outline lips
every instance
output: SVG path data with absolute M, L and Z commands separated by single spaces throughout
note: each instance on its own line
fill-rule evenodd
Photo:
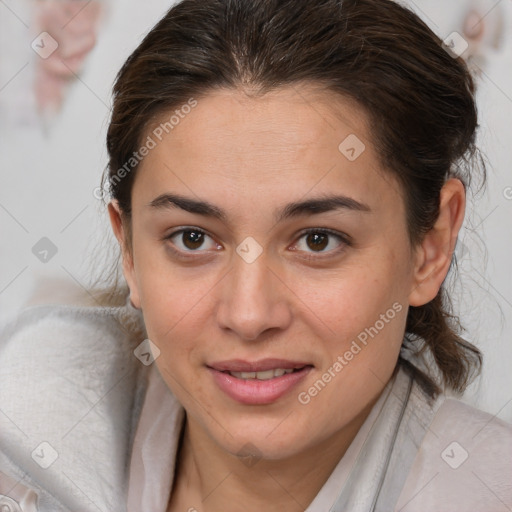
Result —
M 262 372 L 270 370 L 280 369 L 289 370 L 300 369 L 306 366 L 313 366 L 307 362 L 295 361 L 273 358 L 268 358 L 259 361 L 251 362 L 238 359 L 217 362 L 206 365 L 215 370 L 222 372 Z
M 239 403 L 247 405 L 263 405 L 272 403 L 285 396 L 303 380 L 313 368 L 313 365 L 304 362 L 279 359 L 266 359 L 252 362 L 240 360 L 233 360 L 217 362 L 206 365 L 219 389 L 229 397 Z

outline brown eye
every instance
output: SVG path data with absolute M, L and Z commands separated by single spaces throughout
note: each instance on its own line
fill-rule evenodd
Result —
M 197 249 L 203 244 L 204 238 L 204 233 L 197 231 L 182 231 L 182 242 L 187 248 L 192 250 Z
M 295 246 L 294 250 L 305 253 L 307 256 L 300 256 L 307 259 L 318 258 L 325 256 L 333 256 L 343 251 L 346 247 L 351 246 L 351 241 L 350 236 L 327 229 L 320 229 L 316 228 L 304 231 Z M 310 256 L 316 252 L 319 256 Z
M 325 249 L 328 244 L 328 235 L 321 233 L 309 233 L 306 238 L 306 242 L 310 248 L 316 251 Z
M 165 240 L 169 240 L 179 251 L 184 253 L 191 252 L 200 252 L 203 250 L 214 249 L 218 247 L 218 246 L 209 235 L 202 230 L 197 228 L 191 228 L 187 229 L 181 229 L 164 238 Z M 207 239 L 211 239 L 210 248 L 206 242 Z

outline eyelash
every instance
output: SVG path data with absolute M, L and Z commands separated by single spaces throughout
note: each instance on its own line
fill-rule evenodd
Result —
M 328 251 L 326 253 L 318 252 L 319 256 L 299 256 L 303 259 L 313 261 L 319 261 L 325 258 L 336 256 L 348 247 L 353 246 L 349 236 L 327 228 L 308 228 L 300 233 L 298 236 L 297 241 L 310 234 L 325 234 L 337 238 L 342 244 L 339 248 Z M 162 241 L 169 241 L 177 235 L 185 232 L 192 231 L 211 237 L 208 233 L 200 228 L 190 226 L 192 227 L 182 228 L 162 238 Z M 171 251 L 180 258 L 189 260 L 198 257 L 185 255 L 187 253 L 191 253 L 200 252 L 200 250 L 194 251 L 183 251 L 170 247 Z M 323 256 L 319 254 L 326 254 L 329 256 Z M 315 254 L 314 252 L 309 254 Z

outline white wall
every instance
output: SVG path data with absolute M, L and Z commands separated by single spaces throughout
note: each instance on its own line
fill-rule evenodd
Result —
M 50 277 L 87 285 L 92 266 L 99 267 L 108 257 L 100 245 L 109 229 L 108 220 L 93 192 L 99 183 L 101 173 L 106 164 L 105 133 L 109 114 L 110 90 L 116 71 L 145 34 L 172 2 L 160 0 L 141 2 L 134 0 L 110 0 L 110 12 L 81 77 L 72 87 L 60 116 L 43 131 L 34 117 L 32 104 L 27 101 L 30 91 L 35 55 L 30 47 L 31 37 L 28 30 L 29 0 L 3 0 L 0 5 L 0 321 L 4 321 L 18 310 L 39 285 L 45 293 L 45 278 Z M 502 418 L 512 421 L 512 379 L 508 364 L 512 359 L 512 198 L 504 193 L 512 184 L 511 160 L 512 134 L 512 41 L 511 36 L 512 4 L 501 0 L 490 4 L 500 4 L 506 15 L 507 30 L 502 48 L 490 53 L 479 87 L 478 98 L 481 124 L 480 143 L 489 160 L 489 176 L 487 193 L 469 206 L 469 216 L 463 232 L 464 251 L 457 251 L 461 259 L 460 278 L 463 286 L 456 289 L 456 307 L 460 308 L 462 321 L 468 328 L 467 336 L 485 352 L 484 376 L 467 393 L 466 400 Z M 460 12 L 469 3 L 461 0 L 418 0 L 409 3 L 442 38 L 459 29 Z M 49 262 L 43 263 L 34 256 L 31 248 L 43 237 L 48 237 L 59 250 Z M 47 289 L 48 296 L 58 297 L 57 292 Z

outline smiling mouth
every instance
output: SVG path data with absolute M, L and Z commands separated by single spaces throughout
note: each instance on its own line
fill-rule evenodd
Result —
M 288 369 L 280 368 L 272 369 L 264 371 L 252 372 L 242 372 L 230 371 L 226 370 L 221 372 L 230 375 L 239 379 L 248 380 L 269 380 L 277 377 L 281 377 L 286 374 L 297 372 L 303 369 L 306 366 L 299 368 Z
M 270 404 L 285 396 L 302 381 L 306 378 L 310 371 L 314 369 L 313 365 L 303 362 L 295 362 L 280 360 L 268 360 L 252 363 L 244 361 L 231 361 L 223 363 L 217 363 L 207 367 L 213 377 L 213 381 L 221 391 L 236 402 L 246 405 L 265 405 Z

